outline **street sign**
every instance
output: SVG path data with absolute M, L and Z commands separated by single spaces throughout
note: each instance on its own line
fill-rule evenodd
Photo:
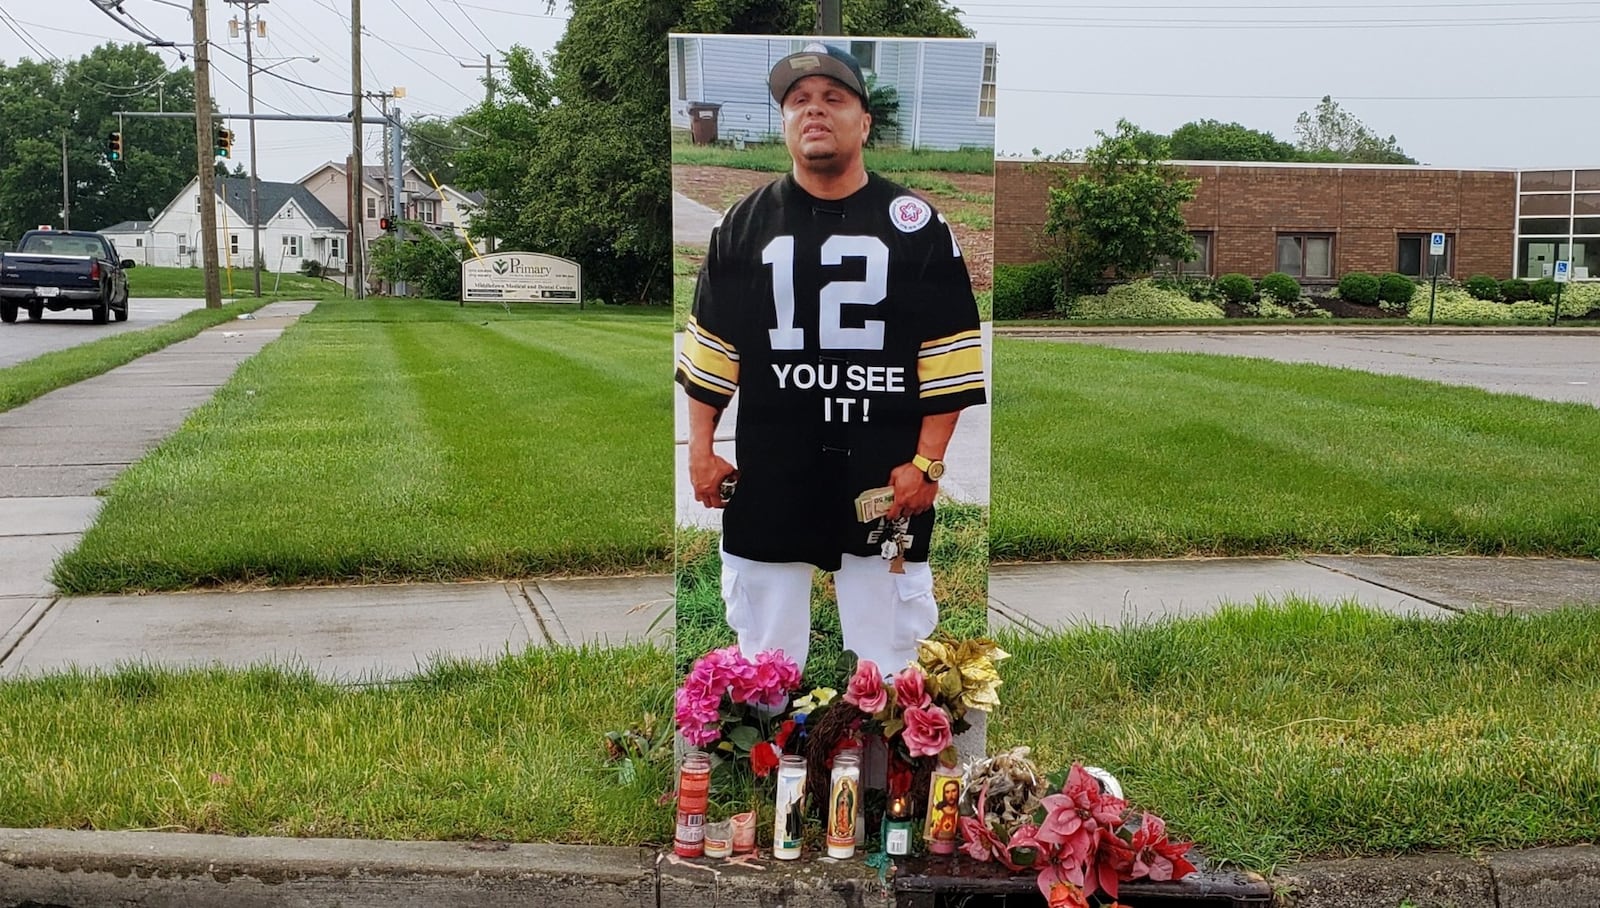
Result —
M 1556 261 L 1554 267 L 1554 280 L 1558 283 L 1565 283 L 1570 282 L 1571 276 L 1570 261 Z
M 1443 256 L 1445 252 L 1446 237 L 1444 233 L 1440 232 L 1431 233 L 1430 240 L 1430 254 L 1436 256 Z

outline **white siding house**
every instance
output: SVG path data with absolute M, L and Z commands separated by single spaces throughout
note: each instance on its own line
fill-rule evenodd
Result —
M 257 191 L 261 241 L 260 260 L 268 271 L 298 272 L 303 260 L 315 260 L 336 271 L 344 269 L 348 254 L 348 233 L 342 221 L 305 188 L 297 184 L 260 181 Z M 148 233 L 149 265 L 195 267 L 203 265 L 200 238 L 200 200 L 197 185 L 193 180 L 154 220 Z M 248 268 L 257 257 L 251 238 L 249 180 L 242 178 L 217 178 L 215 199 L 219 258 L 231 268 Z
M 825 39 L 829 44 L 850 51 L 877 86 L 893 86 L 899 96 L 898 129 L 883 136 L 883 145 L 939 150 L 967 147 L 993 148 L 995 132 L 994 101 L 995 45 L 970 39 L 835 39 Z M 767 75 L 778 60 L 817 39 L 706 35 L 673 35 L 670 40 L 669 91 L 673 127 L 689 128 L 691 104 L 720 104 L 718 140 L 753 142 L 781 141 L 781 114 L 767 90 Z

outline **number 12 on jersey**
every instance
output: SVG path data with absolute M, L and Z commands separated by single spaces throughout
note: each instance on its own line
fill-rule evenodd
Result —
M 866 263 L 865 279 L 857 281 L 831 281 L 820 289 L 818 336 L 820 349 L 829 350 L 883 350 L 885 325 L 882 320 L 868 319 L 859 327 L 844 327 L 843 307 L 847 305 L 876 305 L 886 298 L 889 250 L 880 238 L 868 235 L 835 235 L 825 241 L 820 250 L 820 266 L 840 265 L 847 258 L 863 258 Z M 795 237 L 786 235 L 774 238 L 762 251 L 762 263 L 773 267 L 772 287 L 778 327 L 768 330 L 772 350 L 802 350 L 805 346 L 805 330 L 797 324 L 795 289 Z

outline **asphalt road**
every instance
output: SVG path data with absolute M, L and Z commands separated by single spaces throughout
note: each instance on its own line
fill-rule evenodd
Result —
M 1050 337 L 1052 341 L 1088 343 L 1147 352 L 1191 352 L 1263 358 L 1292 363 L 1312 363 L 1416 378 L 1550 400 L 1585 403 L 1600 407 L 1600 337 L 1589 335 L 1474 335 L 1402 333 L 1274 334 L 1208 334 L 1196 332 L 1183 334 Z
M 113 322 L 103 325 L 93 325 L 89 310 L 46 311 L 44 320 L 32 323 L 24 311 L 15 324 L 0 324 L 0 367 L 10 366 L 56 350 L 64 349 L 114 334 L 146 328 L 172 321 L 188 311 L 205 307 L 203 299 L 135 298 L 130 301 L 129 319 L 124 322 Z

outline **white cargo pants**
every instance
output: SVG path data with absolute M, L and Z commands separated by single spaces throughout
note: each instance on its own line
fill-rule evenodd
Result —
M 892 574 L 885 559 L 845 554 L 840 570 L 834 574 L 844 646 L 862 659 L 872 660 L 887 678 L 916 659 L 917 641 L 931 635 L 938 621 L 931 569 L 927 562 L 905 562 L 905 574 Z M 811 629 L 810 594 L 814 569 L 809 563 L 766 563 L 752 560 L 722 552 L 721 586 L 728 623 L 737 635 L 740 650 L 748 656 L 777 648 L 803 669 L 808 655 Z

